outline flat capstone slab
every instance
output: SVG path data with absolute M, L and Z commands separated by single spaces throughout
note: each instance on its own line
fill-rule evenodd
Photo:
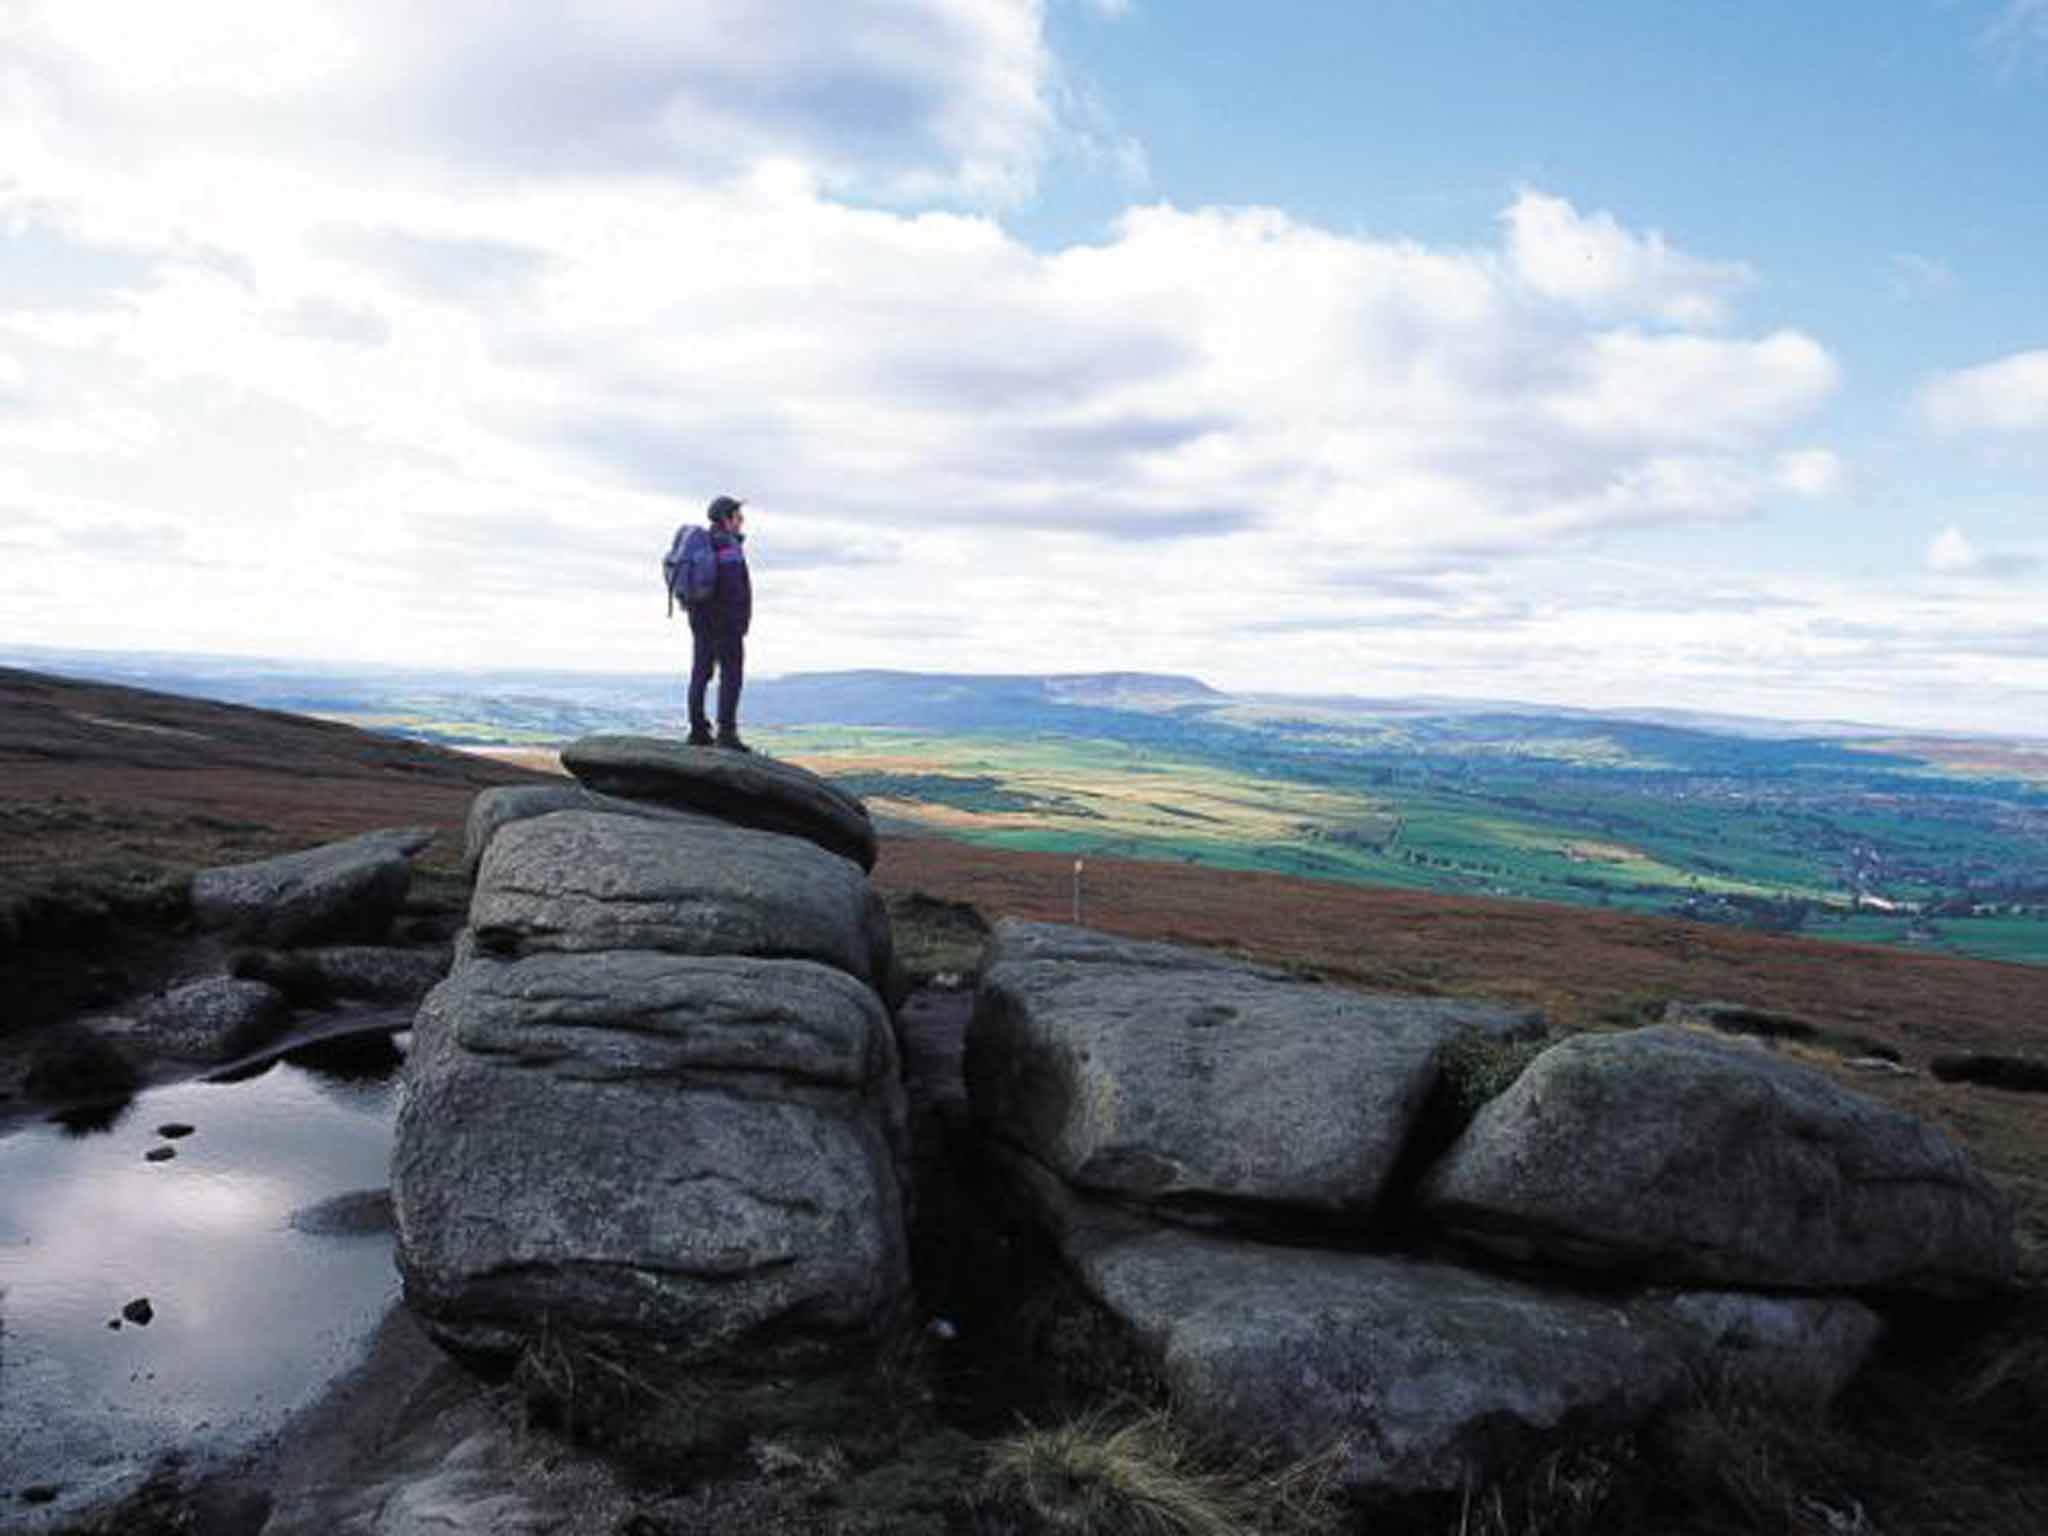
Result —
M 601 793 L 708 814 L 739 825 L 800 836 L 871 871 L 878 853 L 876 835 L 865 808 L 857 798 L 810 771 L 762 755 L 691 746 L 671 740 L 633 735 L 592 735 L 571 743 L 561 751 L 562 765 L 582 783 Z
M 666 953 L 814 959 L 874 986 L 889 973 L 889 922 L 882 901 L 855 865 L 797 837 L 695 820 L 653 820 L 584 811 L 559 811 L 508 825 L 493 839 L 481 863 L 469 918 L 470 948 L 506 958 L 535 953 L 649 950 Z

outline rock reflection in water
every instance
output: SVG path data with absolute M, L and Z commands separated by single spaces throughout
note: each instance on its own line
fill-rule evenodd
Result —
M 233 1082 L 196 1082 L 145 1092 L 83 1129 L 52 1124 L 26 1128 L 0 1141 L 0 1292 L 6 1295 L 7 1387 L 0 1395 L 0 1494 L 34 1483 L 66 1490 L 51 1515 L 138 1474 L 163 1450 L 230 1449 L 270 1430 L 350 1361 L 397 1294 L 388 1230 L 366 1221 L 357 1237 L 294 1230 L 294 1211 L 386 1184 L 397 1050 L 381 1035 L 378 1050 L 353 1049 L 332 1073 L 295 1058 Z M 174 1121 L 194 1126 L 173 1160 L 149 1163 L 142 1154 L 162 1142 L 153 1128 Z M 111 1326 L 128 1300 L 145 1294 L 154 1304 L 150 1327 Z

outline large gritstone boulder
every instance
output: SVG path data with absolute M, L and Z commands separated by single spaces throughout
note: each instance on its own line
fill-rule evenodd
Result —
M 560 753 L 563 766 L 584 784 L 601 793 L 702 812 L 736 824 L 799 836 L 855 862 L 864 871 L 872 869 L 877 853 L 877 839 L 865 808 L 856 798 L 807 770 L 763 756 L 690 746 L 656 738 L 622 735 L 595 735 L 570 744 Z
M 1813 1069 L 1694 1031 L 1666 1026 L 1626 1033 L 1577 1036 L 1550 1048 L 1479 1114 L 1424 1185 L 1426 1207 L 1437 1222 L 1480 1246 L 1510 1255 L 1684 1283 L 1803 1290 L 1902 1290 L 1954 1295 L 2009 1282 L 2016 1260 L 2011 1206 L 1952 1141 L 1923 1121 L 1845 1090 Z
M 1540 1020 L 1527 1012 L 1483 1002 L 1366 995 L 1267 976 L 1196 957 L 1181 969 L 1166 965 L 1171 946 L 1148 945 L 1142 958 L 1005 958 L 1085 952 L 1078 933 L 1003 924 L 982 971 L 965 1065 L 976 1115 L 994 1134 L 1033 1155 L 1076 1189 L 1139 1202 L 1182 1220 L 1258 1225 L 1298 1215 L 1362 1223 L 1377 1205 L 1438 1080 L 1441 1053 L 1459 1035 L 1476 1032 L 1498 1039 L 1541 1032 Z
M 483 858 L 469 919 L 478 948 L 501 956 L 550 951 L 650 950 L 678 954 L 750 954 L 815 959 L 874 985 L 887 975 L 889 948 L 887 910 L 856 867 L 798 838 L 702 822 L 656 821 L 581 811 L 562 811 L 504 826 Z
M 648 802 L 600 794 L 571 779 L 552 783 L 497 786 L 479 793 L 472 803 L 465 827 L 464 870 L 474 880 L 483 856 L 498 831 L 508 824 L 563 810 L 592 811 L 654 819 L 706 819 L 691 813 Z
M 1534 1450 L 1635 1425 L 1691 1382 L 1716 1375 L 1766 1387 L 1797 1383 L 1801 1401 L 1824 1400 L 1860 1362 L 1878 1333 L 1876 1317 L 1854 1302 L 1709 1295 L 1585 1296 L 1413 1257 L 1275 1245 L 1178 1229 L 1081 1198 L 1021 1155 L 1004 1159 L 1088 1293 L 1127 1328 L 1185 1423 L 1244 1455 L 1293 1459 L 1328 1456 L 1338 1485 L 1357 1496 L 1440 1494 L 1466 1489 Z
M 420 1007 L 397 1128 L 392 1195 L 406 1299 L 438 1337 L 461 1348 L 504 1354 L 552 1337 L 597 1340 L 743 1374 L 836 1369 L 869 1353 L 907 1314 L 906 1121 L 892 1024 L 874 983 L 890 971 L 888 914 L 856 863 L 800 838 L 650 806 L 626 810 L 585 788 L 569 786 L 571 809 L 515 803 L 486 830 L 469 920 L 449 976 Z
M 433 840 L 431 828 L 390 829 L 254 863 L 203 870 L 193 877 L 190 899 L 198 922 L 243 942 L 282 946 L 381 938 L 406 895 L 411 875 L 411 859 Z
M 421 1009 L 399 1122 L 393 1189 L 407 1299 L 439 1335 L 472 1348 L 507 1351 L 545 1326 L 662 1342 L 685 1358 L 716 1359 L 742 1353 L 761 1367 L 805 1362 L 876 1334 L 893 1320 L 907 1289 L 907 1250 L 897 1169 L 903 1116 L 890 1026 L 875 994 L 847 975 L 810 961 L 623 953 L 537 955 L 506 964 L 481 959 L 457 972 Z

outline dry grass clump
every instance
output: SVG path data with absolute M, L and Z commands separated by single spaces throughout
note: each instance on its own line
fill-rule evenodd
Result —
M 979 1501 L 987 1530 L 994 1515 L 997 1529 L 1090 1536 L 1284 1536 L 1317 1536 L 1338 1530 L 1340 1514 L 1331 1486 L 1338 1450 L 1276 1470 L 1231 1465 L 1210 1458 L 1166 1412 L 1154 1409 L 1118 1423 L 1101 1413 L 1053 1428 L 1029 1430 L 997 1443 L 991 1451 Z
M 1512 1041 L 1496 1040 L 1474 1031 L 1453 1038 L 1441 1055 L 1443 1077 L 1459 1120 L 1468 1121 L 1484 1105 L 1511 1086 L 1534 1059 L 1556 1041 L 1550 1038 Z

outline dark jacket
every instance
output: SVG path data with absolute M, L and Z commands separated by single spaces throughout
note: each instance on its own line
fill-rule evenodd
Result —
M 752 603 L 750 577 L 744 553 L 744 535 L 735 534 L 723 528 L 713 527 L 711 534 L 717 569 L 716 586 L 712 602 L 708 605 L 710 616 L 718 628 L 744 636 L 750 628 Z

